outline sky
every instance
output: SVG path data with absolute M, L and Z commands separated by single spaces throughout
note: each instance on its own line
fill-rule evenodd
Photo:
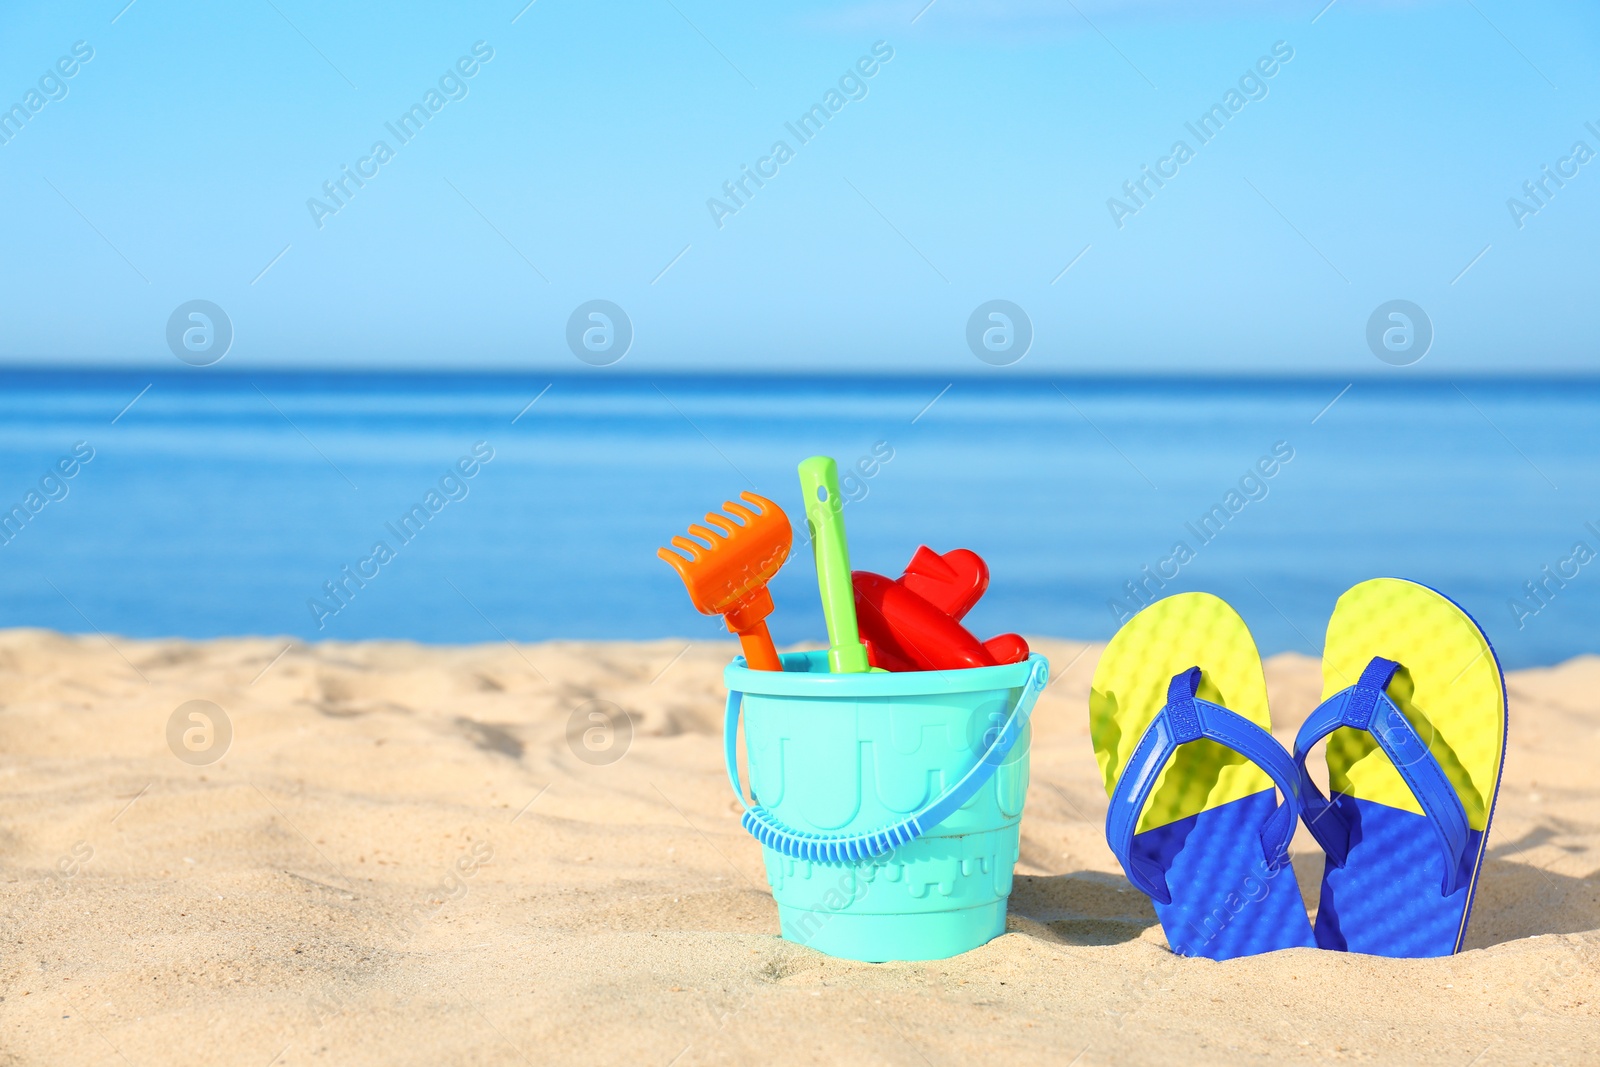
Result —
M 1592 5 L 1481 0 L 1399 3 L 956 0 L 738 5 L 697 0 L 349 5 L 257 0 L 228 4 L 112 0 L 0 10 L 0 269 L 0 362 L 176 366 L 220 357 L 223 367 L 487 368 L 608 372 L 845 370 L 1055 374 L 1121 372 L 1437 375 L 1593 371 L 1600 155 L 1600 14 Z

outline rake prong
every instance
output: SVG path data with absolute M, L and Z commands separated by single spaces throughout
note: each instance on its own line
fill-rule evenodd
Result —
M 711 547 L 708 551 L 713 550 L 724 540 L 722 536 L 703 526 L 696 524 L 691 524 L 688 528 L 688 532 L 709 542 Z
M 707 552 L 706 547 L 682 535 L 676 535 L 670 540 L 673 546 L 687 553 L 695 563 L 704 559 Z
M 663 547 L 658 549 L 657 555 L 672 567 L 686 587 L 695 608 L 703 614 L 713 613 L 703 601 L 693 573 L 694 564 L 677 553 Z
M 706 521 L 721 530 L 727 535 L 731 536 L 743 528 L 730 520 L 726 515 L 716 512 L 706 513 Z
M 724 509 L 731 514 L 740 518 L 747 524 L 754 521 L 758 517 L 757 513 L 753 512 L 749 509 L 733 501 L 727 501 L 724 505 Z
M 753 492 L 747 490 L 740 493 L 741 498 L 749 503 L 764 515 L 776 510 L 776 505 L 769 500 Z
M 705 525 L 688 525 L 687 534 L 671 538 L 672 549 L 662 548 L 656 553 L 678 573 L 696 609 L 706 615 L 722 615 L 731 631 L 739 634 L 749 657 L 753 642 L 759 655 L 749 661 L 760 667 L 758 660 L 770 661 L 770 669 L 781 669 L 775 653 L 771 651 L 764 620 L 773 605 L 765 586 L 787 557 L 793 530 L 782 510 L 776 504 L 751 492 L 740 493 L 745 504 L 727 500 L 723 511 L 706 514 Z

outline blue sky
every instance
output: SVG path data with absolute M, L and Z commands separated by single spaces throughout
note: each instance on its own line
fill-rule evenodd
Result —
M 635 340 L 611 371 L 861 369 L 994 373 L 967 348 L 967 318 L 986 300 L 1011 300 L 1032 321 L 1033 347 L 1009 372 L 1227 371 L 1439 374 L 1592 369 L 1600 161 L 1576 162 L 1576 141 L 1600 153 L 1600 13 L 1581 3 L 1219 3 L 962 1 L 786 4 L 781 12 L 701 0 L 365 5 L 363 14 L 298 0 L 246 0 L 230 5 L 115 0 L 0 11 L 0 107 L 39 105 L 0 130 L 0 193 L 8 207 L 0 258 L 0 361 L 178 365 L 165 337 L 173 309 L 195 298 L 215 302 L 233 323 L 228 369 L 297 366 L 583 369 L 566 342 L 568 318 L 585 300 L 608 299 L 626 311 Z M 1401 371 L 1378 361 L 1364 338 L 1373 309 L 1394 298 L 1414 301 L 1434 325 L 1427 358 Z M 1205 144 L 1188 129 L 1278 47 L 1293 58 L 1271 63 Z M 833 89 L 840 106 L 806 143 L 786 128 Z M 432 89 L 439 107 L 404 144 L 388 127 Z M 722 185 L 759 166 L 777 172 L 732 212 Z M 1137 206 L 1122 191 L 1147 166 L 1177 170 Z M 1577 171 L 1535 205 L 1522 190 L 1546 166 Z M 363 165 L 372 175 L 337 206 L 322 186 Z M 1539 209 L 1513 218 L 1509 198 Z

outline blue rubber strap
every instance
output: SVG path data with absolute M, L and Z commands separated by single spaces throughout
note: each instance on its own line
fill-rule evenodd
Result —
M 978 761 L 955 784 L 923 808 L 896 823 L 873 832 L 834 836 L 797 831 L 783 825 L 752 796 L 740 823 L 763 844 L 791 858 L 828 863 L 854 862 L 885 853 L 913 841 L 954 813 L 987 783 L 1017 742 L 1048 679 L 1048 661 L 1035 654 L 1032 668 L 1013 711 Z M 725 758 L 731 784 L 742 806 L 747 804 L 738 774 L 736 736 L 743 694 L 730 691 L 725 718 Z
M 1385 690 L 1400 665 L 1394 661 L 1374 656 L 1355 685 L 1330 696 L 1307 718 L 1296 739 L 1294 756 L 1300 780 L 1306 824 L 1335 867 L 1343 867 L 1349 852 L 1350 828 L 1344 818 L 1314 784 L 1305 765 L 1310 748 L 1336 729 L 1347 726 L 1370 733 L 1417 800 L 1437 837 L 1446 863 L 1440 892 L 1447 896 L 1456 891 L 1462 858 L 1468 844 L 1469 824 L 1461 799 L 1436 759 Z
M 1222 706 L 1195 698 L 1202 675 L 1198 666 L 1176 674 L 1169 684 L 1168 701 L 1148 725 L 1112 792 L 1106 826 L 1107 841 L 1134 886 L 1165 905 L 1172 899 L 1163 871 L 1156 864 L 1132 852 L 1132 845 L 1138 821 L 1163 769 L 1181 745 L 1204 737 L 1246 757 L 1269 775 L 1284 798 L 1261 827 L 1260 842 L 1270 867 L 1276 868 L 1287 862 L 1287 850 L 1299 810 L 1298 793 L 1299 783 L 1295 765 L 1271 734 L 1256 724 Z

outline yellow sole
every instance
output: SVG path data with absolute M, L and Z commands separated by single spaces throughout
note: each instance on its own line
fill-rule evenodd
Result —
M 1143 609 L 1117 632 L 1101 657 L 1093 679 L 1090 701 L 1091 734 L 1108 797 L 1151 720 L 1164 706 L 1171 677 L 1197 665 L 1203 673 L 1199 696 L 1229 709 L 1265 729 L 1271 730 L 1261 658 L 1247 626 L 1230 605 L 1212 594 L 1194 592 L 1169 596 Z M 1272 778 L 1240 755 L 1214 741 L 1201 739 L 1182 746 L 1163 770 L 1135 832 L 1142 833 L 1273 787 Z

